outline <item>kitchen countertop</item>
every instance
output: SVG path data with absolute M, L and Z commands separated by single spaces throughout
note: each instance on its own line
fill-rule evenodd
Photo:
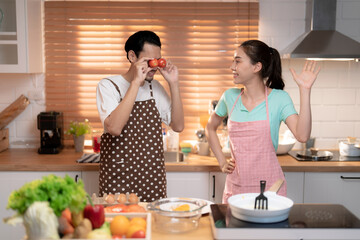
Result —
M 58 154 L 38 154 L 36 149 L 9 149 L 0 153 L 0 171 L 99 171 L 99 163 L 78 163 L 75 161 L 82 156 L 82 153 L 75 152 L 74 149 L 64 149 Z M 320 162 L 312 161 L 299 162 L 289 155 L 282 155 L 277 157 L 284 172 L 360 172 L 360 162 L 354 162 L 318 161 Z M 220 171 L 217 160 L 213 157 L 206 156 L 202 156 L 195 154 L 190 154 L 187 160 L 183 162 L 166 162 L 166 170 L 169 172 L 218 172 Z

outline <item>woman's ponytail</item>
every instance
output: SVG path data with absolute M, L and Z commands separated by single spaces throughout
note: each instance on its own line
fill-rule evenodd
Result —
M 269 73 L 268 78 L 266 82 L 266 86 L 270 87 L 269 88 L 279 89 L 283 90 L 285 85 L 282 77 L 282 69 L 280 55 L 278 51 L 276 49 L 269 47 L 270 53 L 270 58 Z

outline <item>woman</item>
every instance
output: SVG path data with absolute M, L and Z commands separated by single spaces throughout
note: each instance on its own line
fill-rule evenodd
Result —
M 258 40 L 250 40 L 243 43 L 236 49 L 231 67 L 235 84 L 242 84 L 244 88 L 232 88 L 225 91 L 220 100 L 206 127 L 206 133 L 211 148 L 220 165 L 222 172 L 227 173 L 223 199 L 223 203 L 227 203 L 227 199 L 235 194 L 254 192 L 259 192 L 260 180 L 266 180 L 268 189 L 278 179 L 285 179 L 276 155 L 276 150 L 278 145 L 279 129 L 282 120 L 285 123 L 299 142 L 306 142 L 311 132 L 311 119 L 310 96 L 311 88 L 320 70 L 314 62 L 306 62 L 301 73 L 297 74 L 293 69 L 289 69 L 300 90 L 300 111 L 298 115 L 291 99 L 283 89 L 285 85 L 281 76 L 282 72 L 280 56 L 277 50 Z M 228 125 L 231 153 L 231 159 L 226 159 L 222 151 L 216 130 L 226 116 L 229 116 Z M 284 183 L 278 194 L 286 196 L 286 183 Z

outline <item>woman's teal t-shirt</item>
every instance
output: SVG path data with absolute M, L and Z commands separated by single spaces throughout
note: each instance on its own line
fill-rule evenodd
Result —
M 292 115 L 297 113 L 294 107 L 292 100 L 286 91 L 277 89 L 273 89 L 268 96 L 268 101 L 270 122 L 271 136 L 274 148 L 276 152 L 278 146 L 279 132 L 280 125 L 283 120 L 284 123 L 288 116 Z M 230 118 L 232 121 L 241 122 L 255 121 L 262 120 L 266 120 L 266 104 L 265 100 L 257 106 L 250 112 L 246 109 L 242 103 L 242 96 L 240 96 L 239 99 L 234 108 Z M 237 88 L 232 88 L 225 91 L 222 96 L 217 105 L 215 111 L 218 116 L 223 117 L 228 116 L 237 98 L 241 91 L 241 89 Z

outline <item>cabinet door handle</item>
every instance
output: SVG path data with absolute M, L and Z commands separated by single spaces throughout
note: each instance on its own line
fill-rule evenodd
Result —
M 75 181 L 77 184 L 78 180 L 79 174 L 78 176 L 78 173 L 75 177 Z
M 215 175 L 213 175 L 213 191 L 212 198 L 215 198 Z
M 348 177 L 340 176 L 341 179 L 346 180 L 351 179 L 355 179 L 360 180 L 360 177 Z

